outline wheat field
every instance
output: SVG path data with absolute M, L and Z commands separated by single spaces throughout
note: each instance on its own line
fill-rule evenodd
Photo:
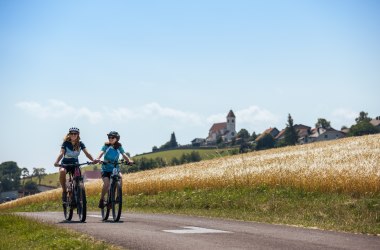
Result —
M 331 141 L 273 149 L 226 157 L 178 166 L 157 169 L 129 174 L 123 176 L 123 192 L 129 195 L 148 194 L 175 190 L 233 187 L 247 187 L 261 185 L 265 185 L 297 188 L 308 191 L 350 193 L 357 194 L 380 194 L 380 135 L 369 135 L 371 136 L 353 137 Z M 60 199 L 61 189 L 57 189 L 9 202 L 1 205 L 0 208 L 17 206 L 35 202 Z M 100 195 L 101 181 L 86 184 L 87 195 Z

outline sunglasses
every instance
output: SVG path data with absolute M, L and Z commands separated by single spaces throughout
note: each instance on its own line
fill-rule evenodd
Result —
M 69 135 L 78 135 L 78 133 L 69 133 Z
M 117 137 L 109 136 L 108 139 L 115 139 Z

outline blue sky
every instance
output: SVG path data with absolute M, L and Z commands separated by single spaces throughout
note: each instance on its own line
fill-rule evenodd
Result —
M 319 117 L 327 118 L 335 129 L 352 125 L 359 112 L 364 110 L 372 117 L 380 115 L 378 96 L 380 92 L 380 1 L 125 1 L 0 1 L 0 114 L 2 118 L 0 133 L 3 142 L 0 147 L 0 162 L 14 160 L 21 167 L 43 167 L 49 172 L 55 172 L 53 165 L 64 136 L 70 126 L 80 127 L 82 140 L 93 155 L 97 155 L 110 130 L 118 130 L 126 150 L 133 155 L 150 151 L 153 146 L 160 146 L 170 139 L 170 133 L 175 132 L 179 144 L 188 144 L 194 137 L 206 137 L 213 122 L 223 122 L 230 108 L 235 111 L 238 131 L 242 128 L 259 133 L 269 127 L 283 128 L 287 121 L 287 113 L 291 114 L 295 123 L 313 126 Z

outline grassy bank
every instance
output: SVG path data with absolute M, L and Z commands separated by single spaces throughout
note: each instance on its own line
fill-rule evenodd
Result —
M 121 249 L 99 241 L 96 241 L 88 236 L 83 235 L 69 231 L 68 230 L 51 225 L 45 224 L 19 216 L 7 214 L 0 214 L 0 249 L 100 249 Z
M 231 188 L 209 189 L 160 192 L 154 195 L 139 194 L 139 195 L 124 196 L 124 211 L 163 213 L 172 213 L 205 216 L 280 224 L 297 225 L 308 227 L 317 227 L 323 229 L 372 234 L 380 234 L 380 194 L 352 195 L 340 193 L 307 192 L 299 189 L 282 187 L 263 186 L 247 188 Z M 59 199 L 42 202 L 32 203 L 12 209 L 12 211 L 41 211 L 50 210 L 61 211 Z M 88 196 L 88 203 L 89 210 L 98 211 L 97 207 L 99 196 Z
M 154 159 L 158 157 L 163 158 L 164 160 L 169 162 L 175 157 L 179 159 L 183 154 L 189 154 L 193 151 L 198 152 L 203 160 L 218 158 L 218 157 L 232 155 L 233 148 L 215 149 L 201 149 L 196 148 L 192 149 L 176 149 L 164 151 L 149 153 L 141 155 L 134 156 L 133 159 L 140 159 L 143 157 L 150 159 Z

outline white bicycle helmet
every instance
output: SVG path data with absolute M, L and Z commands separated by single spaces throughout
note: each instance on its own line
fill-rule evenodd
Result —
M 80 130 L 79 129 L 75 127 L 71 127 L 69 130 L 69 133 L 80 133 Z

